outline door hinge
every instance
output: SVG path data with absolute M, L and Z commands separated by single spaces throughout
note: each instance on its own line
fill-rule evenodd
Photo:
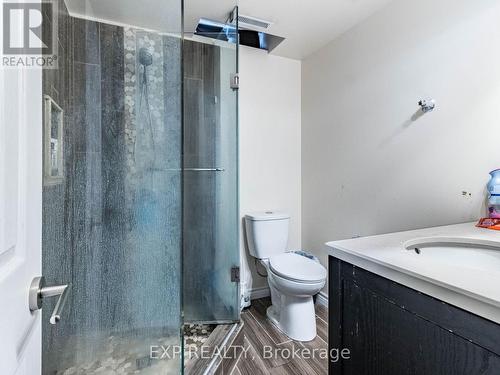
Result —
M 230 76 L 230 88 L 234 90 L 238 90 L 239 88 L 239 82 L 240 84 L 239 77 L 239 73 L 231 73 Z
M 240 267 L 232 267 L 231 270 L 231 282 L 240 282 Z

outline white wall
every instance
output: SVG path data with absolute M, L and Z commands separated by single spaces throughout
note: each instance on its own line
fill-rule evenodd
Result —
M 324 241 L 475 220 L 484 214 L 485 187 L 489 171 L 500 166 L 500 2 L 496 0 L 473 1 L 467 0 L 397 0 L 302 62 L 302 237 L 304 247 L 317 253 L 326 264 Z M 420 117 L 416 114 L 418 100 L 428 97 L 436 98 L 437 110 Z M 462 197 L 462 191 L 471 192 L 471 197 Z
M 290 238 L 289 247 L 299 249 L 301 244 L 301 90 L 301 65 L 300 61 L 270 55 L 265 52 L 246 47 L 240 47 L 240 73 L 241 81 L 239 95 L 240 122 L 239 126 L 240 182 L 240 206 L 241 218 L 249 211 L 267 210 L 271 209 L 286 211 L 291 215 Z M 241 237 L 242 265 L 250 263 L 251 274 L 242 272 L 242 281 L 248 276 L 249 288 L 257 288 L 267 286 L 267 281 L 256 274 L 244 242 L 243 232 Z

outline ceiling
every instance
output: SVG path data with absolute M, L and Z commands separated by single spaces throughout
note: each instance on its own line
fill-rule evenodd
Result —
M 277 55 L 298 59 L 302 59 L 325 45 L 390 2 L 392 0 L 239 0 L 239 13 L 274 22 L 269 29 L 269 33 L 287 38 L 271 53 Z M 189 31 L 194 29 L 200 16 L 221 21 L 225 19 L 237 0 L 184 0 L 185 14 L 185 30 Z
M 277 55 L 298 59 L 302 59 L 328 43 L 390 2 L 391 0 L 204 0 L 184 0 L 185 32 L 193 32 L 200 17 L 221 21 L 225 21 L 229 13 L 238 1 L 240 13 L 273 22 L 269 29 L 269 33 L 287 38 L 271 53 Z M 66 0 L 70 12 L 75 15 L 85 15 L 97 19 L 106 20 L 121 24 L 130 24 L 150 29 L 173 33 L 180 32 L 180 0 Z
M 71 15 L 77 17 L 96 20 L 121 25 L 129 25 L 151 30 L 175 34 L 180 34 L 182 25 L 181 20 L 182 9 L 180 0 L 65 0 L 65 3 Z M 158 11 L 165 8 L 168 11 Z

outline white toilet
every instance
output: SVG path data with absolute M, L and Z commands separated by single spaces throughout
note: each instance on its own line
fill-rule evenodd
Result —
M 257 212 L 245 216 L 245 221 L 247 240 L 249 251 L 252 256 L 258 258 L 268 271 L 268 281 L 271 292 L 272 305 L 267 310 L 267 316 L 274 324 L 290 338 L 299 341 L 312 341 L 316 336 L 316 323 L 313 296 L 321 290 L 325 284 L 327 275 L 326 269 L 318 263 L 306 257 L 293 253 L 287 253 L 286 249 L 288 241 L 289 215 L 275 212 Z

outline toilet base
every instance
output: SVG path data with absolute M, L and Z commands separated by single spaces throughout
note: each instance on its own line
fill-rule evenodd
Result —
M 277 296 L 281 300 L 277 303 L 274 303 L 267 309 L 266 314 L 269 320 L 281 331 L 287 336 L 296 341 L 300 341 L 305 342 L 314 340 L 316 336 L 316 320 L 313 300 L 312 296 L 301 297 L 284 295 Z

